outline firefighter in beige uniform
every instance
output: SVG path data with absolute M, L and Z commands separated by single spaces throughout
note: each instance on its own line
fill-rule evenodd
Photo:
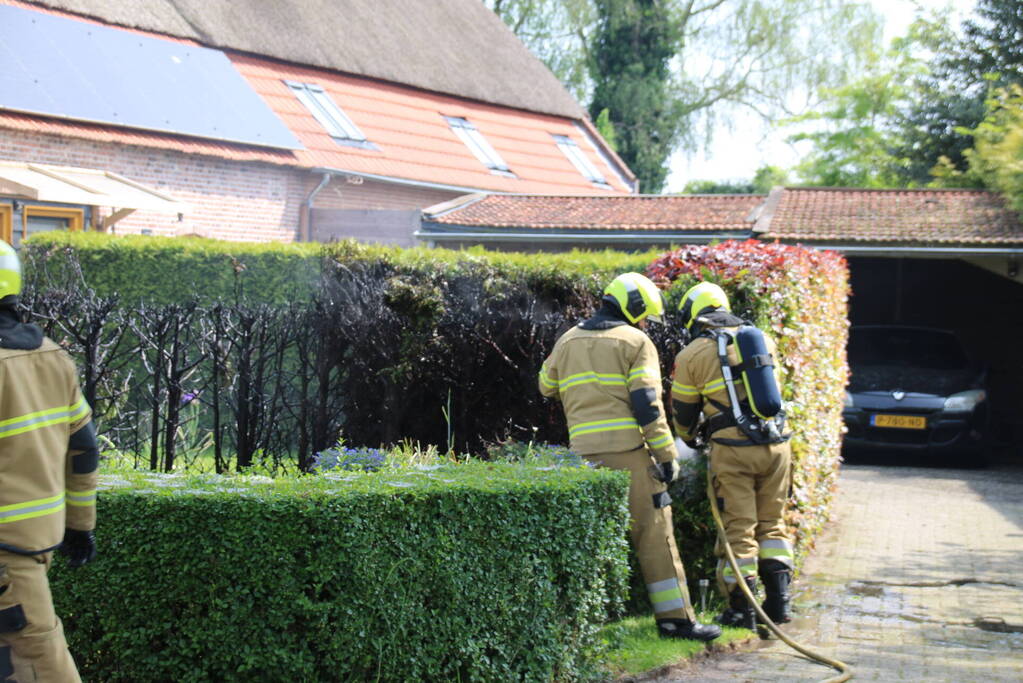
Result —
M 54 611 L 47 575 L 53 551 L 59 547 L 69 558 L 71 566 L 80 566 L 93 558 L 98 453 L 90 409 L 79 390 L 76 370 L 70 358 L 35 326 L 22 323 L 15 308 L 20 290 L 20 268 L 16 252 L 0 240 L 0 681 L 59 683 L 80 681 L 76 666 L 68 650 L 61 623 Z
M 591 318 L 582 322 L 561 336 L 539 372 L 539 389 L 543 395 L 561 400 L 567 419 L 571 449 L 591 463 L 631 472 L 629 503 L 631 522 L 631 534 L 661 636 L 708 641 L 720 635 L 719 627 L 697 623 L 690 601 L 684 570 L 675 545 L 667 484 L 679 474 L 675 447 L 662 406 L 660 369 L 656 350 L 647 335 L 637 327 L 645 318 L 658 319 L 664 313 L 660 292 L 649 279 L 633 272 L 618 276 L 605 290 L 602 308 Z
M 705 430 L 709 443 L 712 480 L 729 543 L 743 572 L 743 579 L 755 592 L 758 569 L 766 594 L 762 608 L 775 623 L 789 622 L 789 585 L 793 563 L 792 547 L 783 518 L 789 487 L 790 448 L 784 437 L 776 432 L 769 436 L 753 440 L 736 426 L 712 328 L 733 334 L 743 320 L 731 314 L 725 293 L 714 283 L 701 283 L 688 290 L 680 303 L 682 323 L 694 339 L 676 356 L 672 380 L 671 401 L 675 433 L 690 446 L 699 446 L 697 429 Z M 730 605 L 718 618 L 719 623 L 754 628 L 755 612 L 744 597 L 719 541 L 716 551 L 718 558 L 718 585 Z M 734 383 L 740 405 L 749 413 L 746 391 L 741 381 Z M 729 366 L 739 365 L 734 343 L 726 346 Z M 769 353 L 774 357 L 774 343 L 765 338 Z M 700 422 L 701 411 L 706 421 Z

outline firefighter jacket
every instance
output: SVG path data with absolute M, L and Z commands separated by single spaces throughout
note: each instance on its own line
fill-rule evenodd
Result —
M 559 399 L 562 403 L 568 424 L 571 450 L 580 455 L 587 455 L 630 451 L 646 445 L 658 462 L 668 462 L 677 456 L 661 398 L 662 385 L 658 357 L 654 345 L 643 331 L 622 321 L 602 319 L 598 316 L 571 329 L 559 338 L 539 373 L 539 389 L 543 395 Z
M 720 412 L 714 402 L 731 411 L 731 405 L 722 371 L 715 339 L 709 335 L 701 335 L 692 341 L 676 356 L 672 374 L 671 401 L 673 423 L 676 435 L 691 445 L 696 436 L 696 431 L 701 411 L 708 420 Z M 734 425 L 715 432 L 714 436 L 731 439 L 745 439 L 744 434 Z M 730 343 L 727 348 L 728 363 L 733 366 L 738 365 L 738 355 L 734 343 Z M 734 385 L 740 404 L 746 400 L 746 391 L 742 381 L 736 379 Z M 765 335 L 765 341 L 772 356 L 776 355 L 775 342 Z M 737 327 L 722 328 L 734 336 Z
M 98 458 L 90 408 L 80 392 L 75 365 L 65 352 L 31 325 L 20 325 L 22 329 L 34 330 L 38 336 L 35 348 L 24 348 L 33 344 L 9 343 L 17 334 L 0 336 L 0 549 L 21 554 L 37 554 L 51 551 L 61 544 L 66 527 L 89 532 L 94 528 Z

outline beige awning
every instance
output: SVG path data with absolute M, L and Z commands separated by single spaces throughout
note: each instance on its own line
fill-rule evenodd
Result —
M 112 208 L 118 219 L 136 210 L 149 210 L 174 214 L 185 214 L 190 207 L 164 194 L 109 171 L 32 163 L 0 162 L 0 197 Z M 108 220 L 104 223 L 108 225 L 114 221 Z

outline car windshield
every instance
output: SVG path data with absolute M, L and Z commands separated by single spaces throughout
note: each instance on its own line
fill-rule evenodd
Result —
M 861 366 L 893 365 L 915 367 L 939 370 L 960 370 L 966 368 L 969 362 L 961 346 L 954 335 L 943 331 L 899 328 L 853 328 L 850 332 L 848 351 L 849 364 L 854 367 Z

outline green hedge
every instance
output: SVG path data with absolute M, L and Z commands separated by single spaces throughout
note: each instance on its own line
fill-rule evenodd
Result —
M 74 571 L 59 561 L 50 573 L 56 605 L 85 681 L 576 680 L 597 676 L 602 646 L 596 633 L 608 608 L 620 603 L 625 584 L 626 480 L 620 473 L 572 467 L 471 463 L 280 479 L 128 473 L 102 476 L 97 531 L 99 554 L 94 563 Z
M 427 273 L 456 278 L 468 271 L 488 270 L 491 288 L 524 284 L 539 291 L 565 295 L 602 287 L 605 280 L 624 270 L 642 271 L 658 253 L 626 254 L 609 250 L 600 252 L 576 251 L 554 254 L 526 254 L 490 252 L 480 248 L 457 250 L 417 248 L 413 249 L 364 244 L 350 240 L 330 244 L 308 243 L 242 243 L 199 238 L 178 238 L 151 236 L 115 236 L 94 232 L 51 232 L 38 234 L 26 241 L 22 254 L 28 287 L 63 286 L 77 278 L 79 266 L 85 283 L 100 296 L 116 295 L 126 302 L 177 303 L 196 295 L 202 302 L 237 300 L 278 304 L 309 299 L 318 288 L 322 257 L 334 262 L 355 265 L 374 264 L 411 277 Z
M 27 240 L 22 251 L 27 287 L 72 286 L 79 279 L 78 265 L 86 284 L 102 297 L 117 296 L 126 303 L 141 301 L 160 304 L 179 303 L 196 298 L 203 302 L 239 300 L 280 304 L 309 299 L 319 280 L 322 245 L 307 243 L 242 243 L 199 238 L 177 238 L 150 236 L 113 236 L 101 233 L 56 231 L 38 234 Z

